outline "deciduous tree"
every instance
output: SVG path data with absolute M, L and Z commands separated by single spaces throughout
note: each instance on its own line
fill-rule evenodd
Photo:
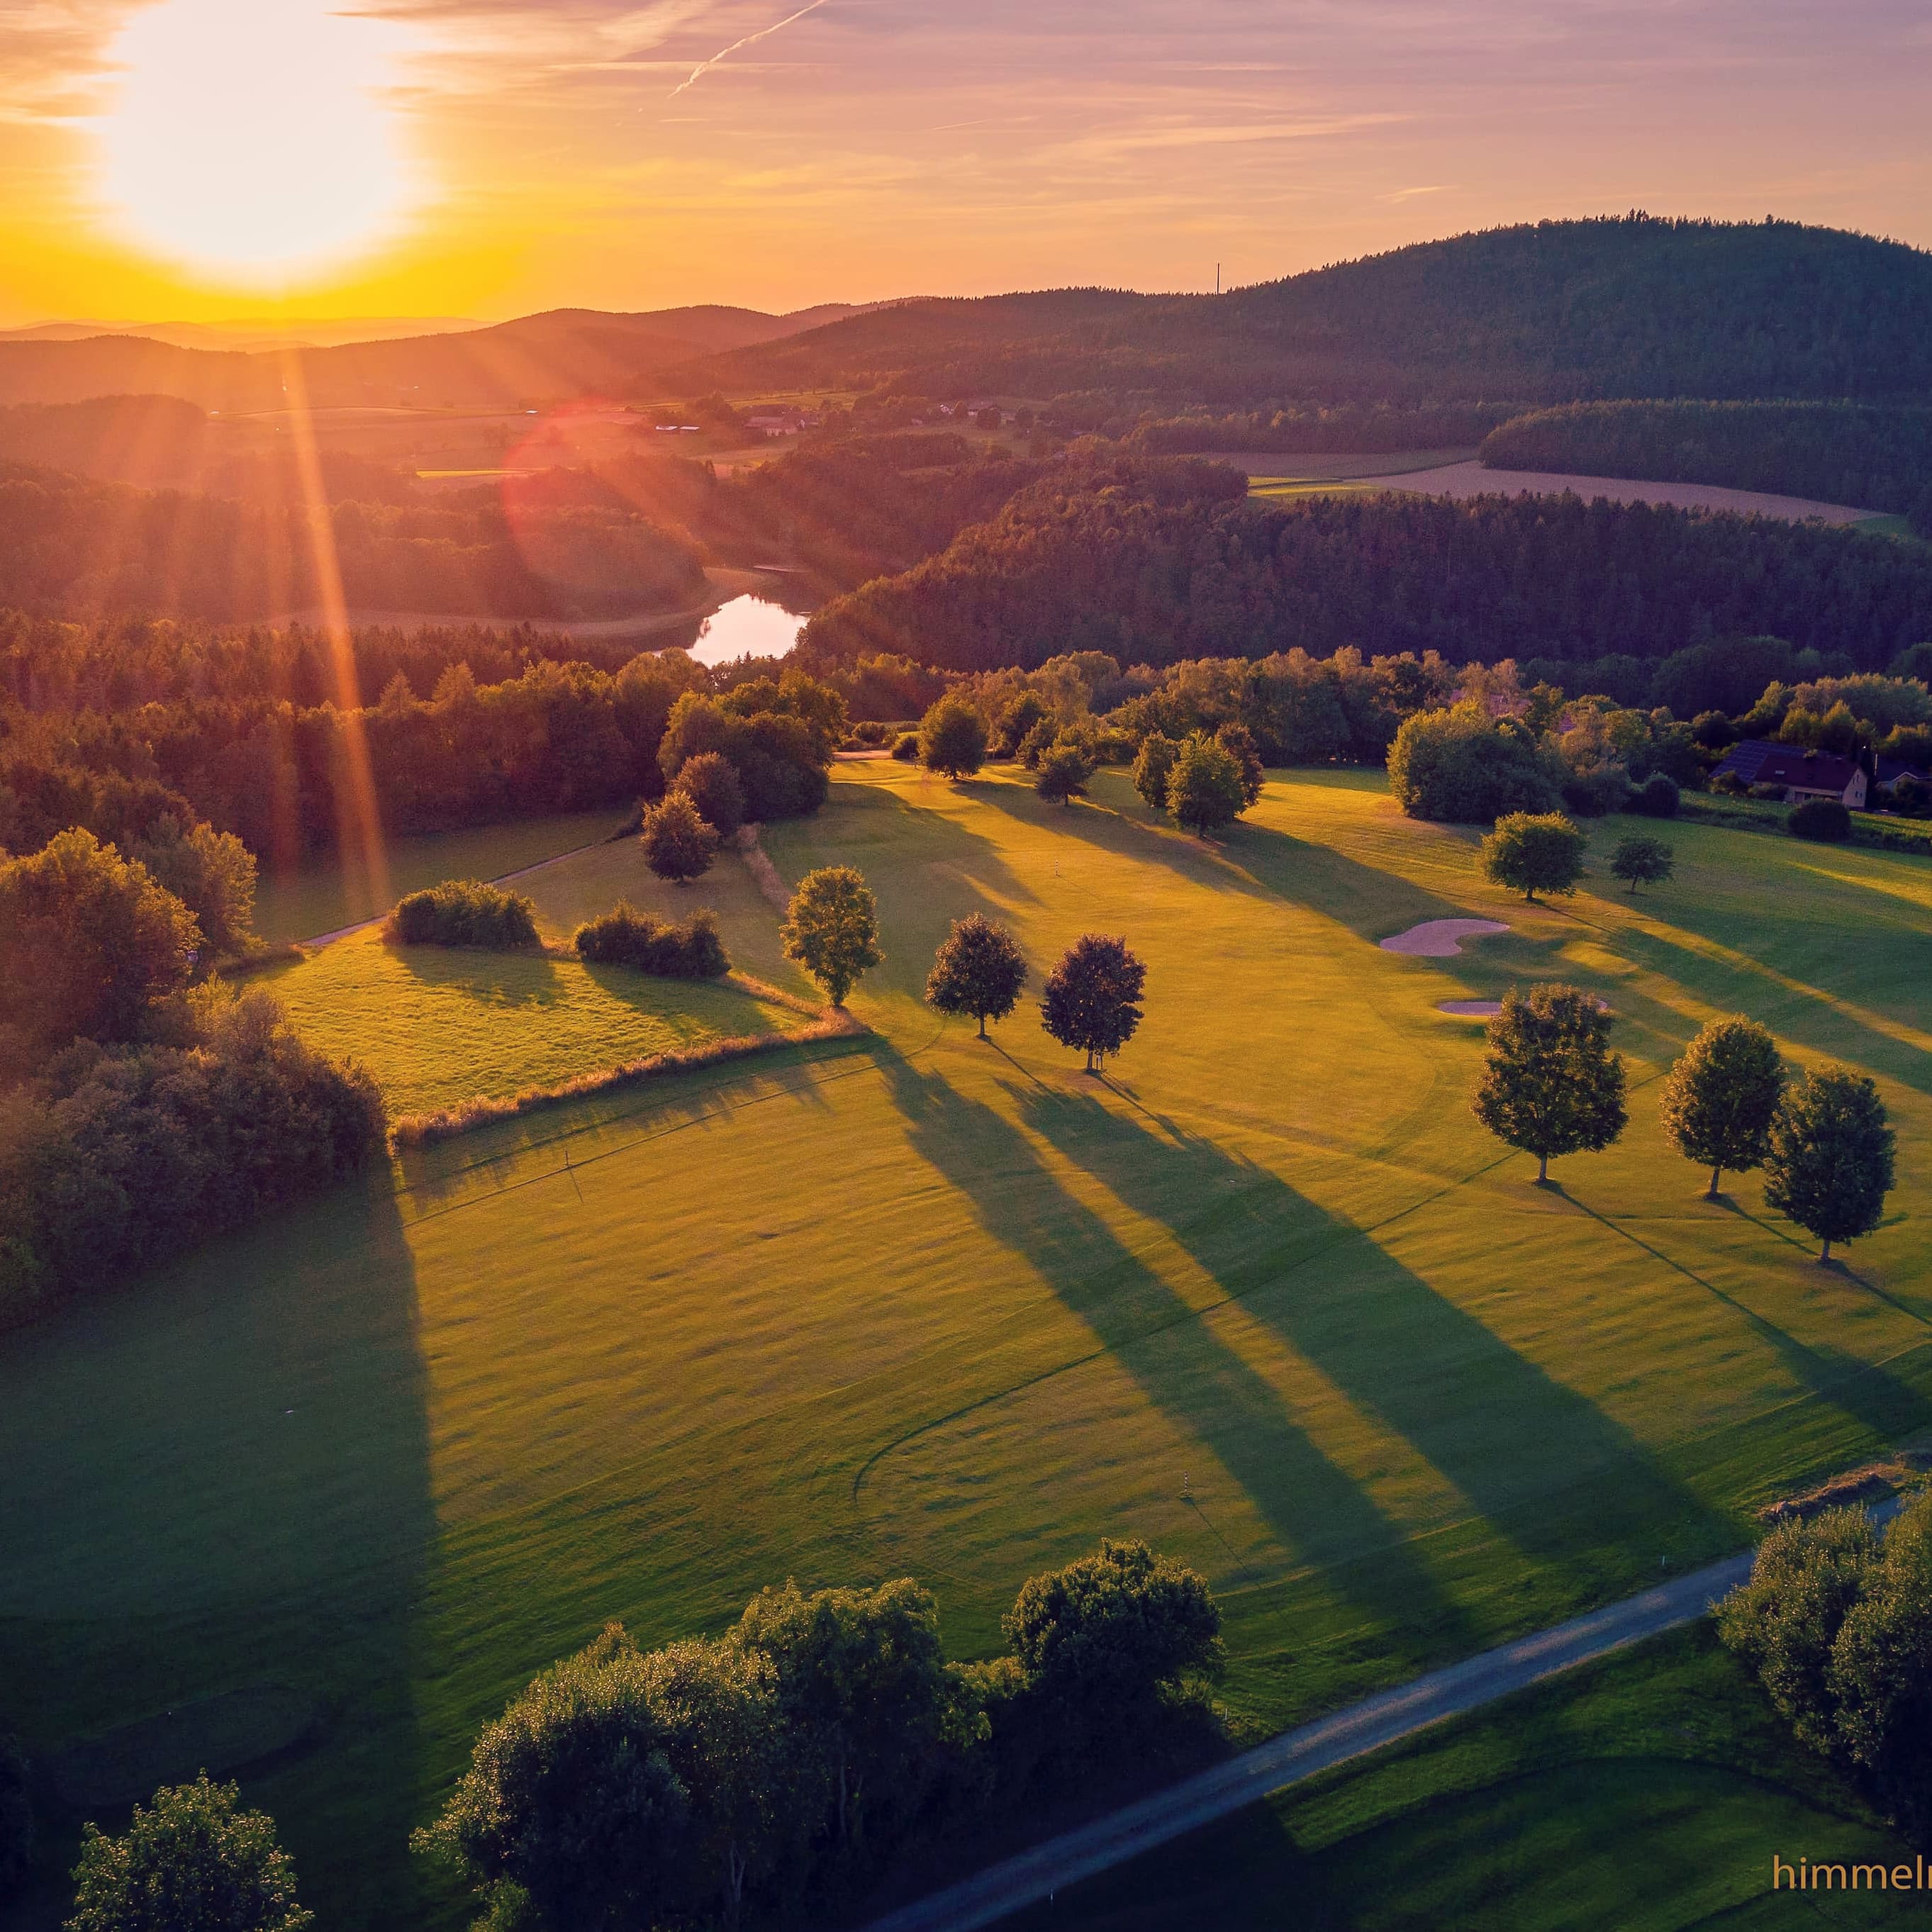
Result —
M 920 724 L 921 757 L 927 768 L 957 780 L 977 772 L 985 761 L 989 737 L 986 722 L 978 710 L 964 699 L 950 695 L 939 699 L 926 712 Z
M 1668 880 L 1674 872 L 1674 855 L 1672 848 L 1662 839 L 1648 835 L 1632 835 L 1621 839 L 1612 851 L 1610 868 L 1612 876 L 1626 882 L 1633 896 L 1639 884 L 1657 884 Z
M 1472 1105 L 1481 1123 L 1508 1144 L 1538 1155 L 1540 1184 L 1547 1180 L 1549 1159 L 1581 1150 L 1600 1150 L 1618 1138 L 1626 1122 L 1624 1067 L 1621 1057 L 1608 1046 L 1610 1018 L 1595 996 L 1571 986 L 1545 982 L 1525 995 L 1512 988 L 1488 1027 L 1488 1059 Z
M 692 799 L 682 790 L 673 789 L 658 803 L 645 809 L 640 837 L 646 862 L 657 876 L 682 885 L 710 870 L 721 841 L 718 832 L 704 819 Z
M 1254 735 L 1245 725 L 1236 722 L 1220 725 L 1215 734 L 1215 740 L 1234 760 L 1239 771 L 1244 807 L 1250 808 L 1259 801 L 1265 782 L 1264 770 Z
M 1106 1055 L 1116 1052 L 1131 1038 L 1143 1016 L 1140 1004 L 1145 981 L 1145 966 L 1129 950 L 1124 939 L 1087 934 L 1064 953 L 1047 981 L 1041 1008 L 1043 1028 L 1063 1044 L 1086 1053 L 1086 1071 L 1096 1072 Z
M 1244 808 L 1245 798 L 1241 770 L 1235 759 L 1223 746 L 1204 733 L 1196 732 L 1180 746 L 1168 778 L 1167 806 L 1178 824 L 1204 837 L 1210 831 L 1232 822 Z
M 1534 900 L 1540 892 L 1559 896 L 1572 893 L 1581 874 L 1588 837 L 1562 813 L 1534 814 L 1517 812 L 1501 817 L 1481 844 L 1480 857 L 1486 877 L 1508 889 L 1522 891 L 1526 900 Z
M 926 1001 L 941 1012 L 970 1016 L 977 1020 L 980 1039 L 986 1038 L 986 1022 L 1005 1018 L 1013 1010 L 1024 984 L 1027 968 L 1017 940 L 1008 928 L 975 913 L 954 922 L 938 953 L 925 990 Z
M 1150 731 L 1143 741 L 1131 771 L 1131 780 L 1137 792 L 1149 806 L 1162 812 L 1167 808 L 1168 781 L 1180 747 L 1174 740 L 1157 731 Z
M 686 761 L 680 768 L 671 789 L 688 796 L 704 821 L 715 830 L 721 839 L 730 839 L 746 821 L 744 790 L 736 768 L 720 752 L 700 753 Z
M 294 1866 L 278 1844 L 273 1821 L 263 1813 L 241 1810 L 236 1786 L 212 1784 L 204 1773 L 193 1784 L 158 1790 L 150 1807 L 136 1806 L 127 1833 L 116 1839 L 90 1823 L 84 1828 L 74 1910 L 66 1932 L 304 1932 L 314 1920 L 296 1901 Z
M 834 1008 L 842 1007 L 848 994 L 864 971 L 880 963 L 884 957 L 878 943 L 876 900 L 860 873 L 851 867 L 823 867 L 806 875 L 793 895 L 781 934 L 786 956 L 796 962 L 821 986 Z
M 1832 1242 L 1856 1239 L 1878 1227 L 1894 1178 L 1894 1137 L 1875 1084 L 1869 1077 L 1833 1066 L 1811 1074 L 1786 1094 L 1772 1124 L 1764 1164 L 1766 1202 L 1820 1240 L 1820 1264 L 1829 1261 Z
M 1074 797 L 1085 796 L 1094 770 L 1093 761 L 1078 744 L 1063 741 L 1050 747 L 1041 757 L 1036 772 L 1035 790 L 1040 797 L 1069 807 Z
M 1666 1078 L 1660 1103 L 1666 1132 L 1685 1156 L 1712 1169 L 1706 1198 L 1717 1199 L 1723 1171 L 1745 1172 L 1762 1166 L 1768 1150 L 1771 1127 L 1784 1094 L 1784 1073 L 1774 1042 L 1768 1030 L 1747 1018 L 1738 1016 L 1709 1022 L 1702 1028 Z

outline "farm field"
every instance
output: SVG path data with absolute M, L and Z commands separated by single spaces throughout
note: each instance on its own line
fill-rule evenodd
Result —
M 546 1117 L 540 1140 L 493 1130 L 215 1247 L 137 1286 L 0 1340 L 0 1659 L 29 1748 L 44 1750 L 139 1714 L 280 1685 L 315 1701 L 314 1741 L 243 1774 L 244 1795 L 277 1816 L 311 1904 L 329 1924 L 455 1927 L 465 1909 L 406 1852 L 487 1718 L 539 1667 L 619 1616 L 646 1642 L 723 1623 L 761 1583 L 916 1575 L 936 1590 L 953 1654 L 986 1654 L 1020 1581 L 1110 1533 L 1140 1534 L 1207 1574 L 1226 1612 L 1230 1710 L 1257 1736 L 1744 1544 L 1762 1503 L 1932 1426 L 1932 1256 L 1923 1238 L 1932 1060 L 1921 994 L 1932 959 L 1932 874 L 1921 860 L 1676 824 L 1674 884 L 1528 907 L 1480 880 L 1473 835 L 1402 820 L 1376 773 L 1285 772 L 1219 850 L 1154 824 L 1118 771 L 1100 775 L 1094 806 L 1048 807 L 1008 772 L 957 787 L 886 760 L 840 764 L 824 813 L 765 833 L 781 874 L 850 862 L 878 892 L 886 962 L 852 1000 L 874 1033 Z M 1799 1064 L 1841 1057 L 1876 1076 L 1901 1135 L 1900 1181 L 1887 1226 L 1828 1272 L 1743 1180 L 1715 1208 L 1656 1125 L 1654 1081 L 1704 1018 L 1736 1010 L 1764 1019 Z M 1603 994 L 1632 1068 L 1632 1126 L 1617 1149 L 1558 1163 L 1547 1192 L 1468 1115 L 1481 1028 L 1436 1007 L 1558 973 Z M 948 920 L 980 909 L 1008 920 L 1041 969 L 1082 930 L 1124 933 L 1150 968 L 1142 1034 L 1097 1081 L 1020 1012 L 986 1045 L 923 1007 L 919 991 Z M 716 904 L 734 962 L 776 981 L 777 920 L 734 857 L 678 902 Z M 524 883 L 558 928 L 619 897 L 628 847 L 596 847 Z M 1444 960 L 1396 956 L 1376 943 L 1426 919 L 1498 918 L 1510 929 Z
M 1366 1932 L 1425 1924 L 1439 1932 L 1485 1932 L 1499 1925 L 1687 1932 L 1696 1927 L 1902 1926 L 1923 1922 L 1924 1897 L 1808 1892 L 1803 1900 L 1767 1896 L 1771 1860 L 1893 1863 L 1898 1845 L 1828 1768 L 1792 1742 L 1745 1672 L 1704 1629 L 1660 1640 L 1294 1788 L 1008 1920 L 1012 1932 L 1152 1932 L 1186 1923 L 1234 1932 L 1275 1932 L 1289 1900 L 1297 1927 Z
M 261 975 L 256 982 L 280 998 L 306 1037 L 334 1057 L 357 1059 L 374 1075 L 394 1117 L 449 1106 L 477 1095 L 505 1100 L 532 1087 L 553 1087 L 580 1074 L 724 1037 L 794 1030 L 809 1023 L 800 1012 L 755 998 L 733 985 L 655 978 L 630 970 L 536 954 L 388 945 L 374 927 L 345 937 L 299 963 Z
M 512 824 L 392 839 L 386 849 L 394 897 L 454 878 L 500 876 L 605 838 L 622 816 L 621 810 L 612 809 L 527 820 Z M 337 862 L 314 862 L 279 874 L 265 869 L 258 890 L 255 923 L 263 939 L 278 942 L 307 939 L 337 930 L 388 909 L 375 903 L 365 883 Z

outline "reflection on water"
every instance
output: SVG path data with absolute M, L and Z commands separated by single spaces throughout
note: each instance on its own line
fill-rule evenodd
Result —
M 756 657 L 779 658 L 791 652 L 806 620 L 775 603 L 753 595 L 742 595 L 728 600 L 704 622 L 689 652 L 698 662 L 709 665 L 724 664 L 748 655 Z

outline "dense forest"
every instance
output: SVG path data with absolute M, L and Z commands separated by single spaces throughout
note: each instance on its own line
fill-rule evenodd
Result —
M 1517 404 L 1476 402 L 1400 407 L 1384 404 L 1324 405 L 1281 402 L 1239 412 L 1204 412 L 1144 420 L 1126 437 L 1132 446 L 1154 454 L 1256 452 L 1375 454 L 1454 448 L 1478 444 L 1496 428 L 1519 414 Z
M 1905 514 L 1932 502 L 1932 409 L 1822 401 L 1719 402 L 1678 400 L 1582 403 L 1522 415 L 1496 428 L 1481 444 L 1480 460 L 1490 467 L 1702 483 L 1796 496 Z
M 1562 497 L 1487 498 L 1460 502 L 1388 494 L 1317 496 L 1274 504 L 1250 500 L 1238 473 L 1214 464 L 1118 458 L 1076 464 L 1023 491 L 992 520 L 965 530 L 946 550 L 898 578 L 876 580 L 826 605 L 811 620 L 801 646 L 805 662 L 819 667 L 886 651 L 957 670 L 1034 665 L 1068 650 L 1104 650 L 1125 663 L 1164 664 L 1185 656 L 1256 656 L 1298 647 L 1320 656 L 1349 644 L 1377 654 L 1435 650 L 1453 663 L 1542 656 L 1587 661 L 1618 653 L 1648 660 L 1720 634 L 1774 634 L 1873 670 L 1932 633 L 1932 554 L 1844 530 Z
M 1538 223 L 1426 243 L 1217 296 L 1150 298 L 1091 289 L 966 301 L 903 303 L 794 337 L 712 358 L 684 374 L 692 388 L 894 386 L 925 394 L 1016 394 L 1046 398 L 1071 390 L 1141 391 L 1198 404 L 1249 405 L 1263 398 L 1406 404 L 1508 396 L 1534 403 L 1625 397 L 1926 398 L 1932 394 L 1932 254 L 1868 237 L 1778 220 L 1753 225 L 1630 217 Z

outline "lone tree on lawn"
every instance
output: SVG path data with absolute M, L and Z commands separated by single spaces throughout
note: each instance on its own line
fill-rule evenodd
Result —
M 1661 1102 L 1664 1125 L 1672 1141 L 1685 1156 L 1712 1169 L 1706 1198 L 1717 1199 L 1723 1171 L 1744 1172 L 1762 1166 L 1768 1150 L 1770 1130 L 1784 1093 L 1784 1072 L 1772 1036 L 1761 1024 L 1739 1016 L 1710 1022 L 1701 1030 L 1666 1078 Z
M 644 812 L 640 837 L 647 865 L 655 874 L 682 885 L 710 870 L 720 842 L 718 832 L 704 820 L 691 797 L 682 790 L 674 790 Z
M 1633 896 L 1639 884 L 1657 884 L 1669 880 L 1675 868 L 1672 848 L 1664 841 L 1650 835 L 1633 835 L 1621 840 L 1612 851 L 1610 868 L 1613 876 L 1626 882 Z
M 986 1039 L 987 1020 L 1002 1020 L 1012 1012 L 1024 984 L 1027 968 L 1017 942 L 1010 929 L 976 913 L 952 923 L 948 937 L 939 950 L 926 988 L 926 1001 L 943 1013 L 974 1016 L 978 1021 L 980 1039 Z
M 1875 1230 L 1882 1218 L 1886 1195 L 1893 1184 L 1894 1138 L 1875 1084 L 1869 1078 L 1841 1067 L 1828 1067 L 1810 1076 L 1785 1096 L 1771 1126 L 1765 1165 L 1766 1202 L 1820 1240 L 1820 1264 L 1828 1262 L 1833 1240 L 1850 1240 Z
M 1488 1061 L 1472 1103 L 1478 1119 L 1506 1143 L 1539 1157 L 1538 1184 L 1547 1182 L 1549 1159 L 1574 1152 L 1601 1150 L 1617 1139 L 1627 1122 L 1623 1060 L 1608 1046 L 1610 1018 L 1596 997 L 1574 986 L 1546 982 L 1526 996 L 1512 989 L 1488 1024 Z
M 1084 934 L 1064 954 L 1046 982 L 1041 1010 L 1043 1028 L 1062 1044 L 1086 1053 L 1086 1071 L 1097 1072 L 1105 1056 L 1117 1051 L 1132 1037 L 1143 1015 L 1138 1003 L 1144 990 L 1145 968 L 1120 938 Z
M 989 736 L 986 720 L 977 710 L 960 698 L 949 696 L 938 700 L 924 714 L 919 730 L 922 760 L 928 769 L 957 779 L 976 773 L 984 764 Z
M 1070 807 L 1073 797 L 1085 796 L 1094 768 L 1092 762 L 1078 746 L 1072 743 L 1056 743 L 1042 754 L 1038 765 L 1034 787 L 1037 796 Z
M 1210 831 L 1232 822 L 1245 808 L 1246 798 L 1241 767 L 1233 755 L 1222 746 L 1203 733 L 1196 732 L 1180 747 L 1168 778 L 1167 806 L 1178 824 L 1204 837 Z
M 1581 874 L 1587 836 L 1564 814 L 1516 812 L 1500 818 L 1481 845 L 1480 855 L 1485 875 L 1492 882 L 1523 892 L 1526 900 L 1534 900 L 1540 892 L 1559 896 L 1571 894 Z
M 1150 733 L 1143 741 L 1131 771 L 1131 781 L 1136 791 L 1148 805 L 1161 812 L 1167 808 L 1168 781 L 1180 748 L 1176 741 L 1157 731 Z
M 237 1786 L 212 1784 L 204 1772 L 195 1783 L 158 1790 L 150 1808 L 136 1807 L 124 1837 L 110 1838 L 91 1823 L 85 1826 L 80 1861 L 74 1870 L 77 1898 L 65 1932 L 305 1932 L 314 1916 L 296 1903 L 294 1866 L 278 1842 L 273 1821 L 263 1813 L 240 1810 Z
M 833 1008 L 842 1008 L 846 996 L 865 970 L 880 963 L 874 896 L 857 870 L 833 866 L 807 874 L 792 896 L 781 934 L 785 956 L 797 962 L 820 986 Z

